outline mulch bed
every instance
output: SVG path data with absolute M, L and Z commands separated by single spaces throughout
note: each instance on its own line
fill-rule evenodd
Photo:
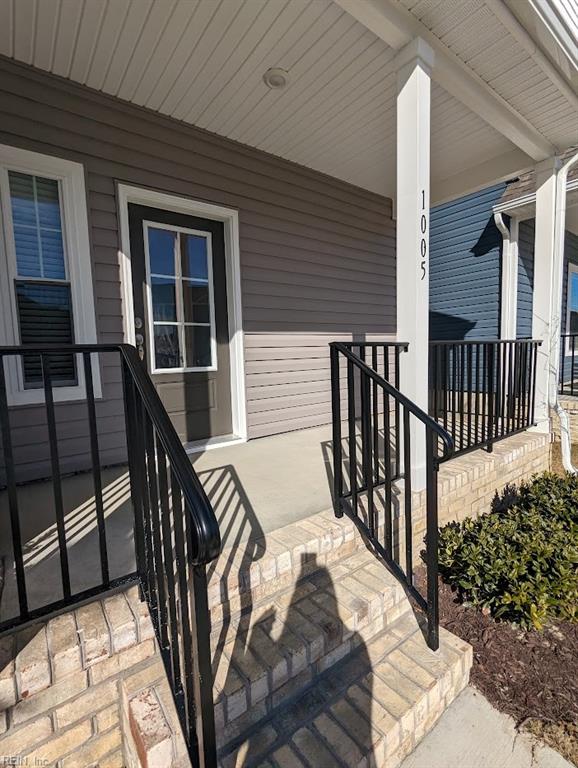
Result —
M 473 663 L 471 681 L 497 709 L 510 715 L 519 727 L 525 727 L 538 735 L 578 766 L 578 625 L 563 621 L 551 622 L 541 631 L 523 631 L 508 623 L 495 621 L 490 615 L 460 602 L 450 586 L 440 581 L 440 621 L 441 625 L 473 646 Z M 425 584 L 425 572 L 421 568 L 416 581 L 422 591 Z

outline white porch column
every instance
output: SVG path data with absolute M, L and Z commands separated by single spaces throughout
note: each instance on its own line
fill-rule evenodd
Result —
M 400 390 L 427 413 L 428 407 L 429 275 L 430 144 L 430 76 L 434 58 L 433 49 L 419 37 L 406 45 L 397 56 L 397 180 L 396 184 L 397 326 L 397 339 L 409 342 L 409 351 L 402 356 L 400 375 Z M 423 429 L 412 419 L 411 458 L 413 471 L 412 478 L 415 489 L 425 487 L 425 443 Z
M 536 211 L 535 234 L 533 311 L 532 337 L 543 341 L 537 357 L 535 408 L 535 416 L 538 431 L 549 432 L 549 394 L 552 376 L 556 377 L 559 362 L 553 358 L 553 350 L 559 346 L 552 341 L 560 334 L 561 281 L 555 278 L 555 226 L 557 171 L 557 158 L 550 158 L 536 165 Z

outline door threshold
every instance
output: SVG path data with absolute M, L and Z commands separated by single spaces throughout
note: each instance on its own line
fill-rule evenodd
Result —
M 187 454 L 192 454 L 206 451 L 221 447 L 233 445 L 247 442 L 246 438 L 232 434 L 213 437 L 204 440 L 192 441 L 184 444 L 184 447 Z

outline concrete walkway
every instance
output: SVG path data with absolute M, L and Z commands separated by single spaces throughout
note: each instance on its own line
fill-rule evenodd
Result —
M 543 746 L 529 735 L 517 732 L 511 718 L 495 709 L 479 691 L 470 685 L 448 708 L 433 729 L 402 764 L 400 768 L 575 768 L 550 747 Z

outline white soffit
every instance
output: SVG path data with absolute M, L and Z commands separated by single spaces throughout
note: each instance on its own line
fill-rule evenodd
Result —
M 578 132 L 578 113 L 567 97 L 558 90 L 556 86 L 523 45 L 514 37 L 483 0 L 400 0 L 401 4 L 498 94 L 526 119 L 550 142 L 558 148 L 565 148 L 575 143 Z
M 393 194 L 395 186 L 395 75 L 391 64 L 396 52 L 330 0 L 49 0 L 0 0 L 0 53 L 77 82 L 383 194 Z M 497 31 L 482 0 L 404 0 L 406 6 L 501 93 L 532 114 L 549 141 L 564 140 L 575 118 L 507 32 Z M 432 182 L 461 177 L 467 169 L 513 153 L 514 145 L 441 87 L 434 84 L 432 104 Z M 262 80 L 263 73 L 271 67 L 281 67 L 291 73 L 287 88 L 270 91 Z

